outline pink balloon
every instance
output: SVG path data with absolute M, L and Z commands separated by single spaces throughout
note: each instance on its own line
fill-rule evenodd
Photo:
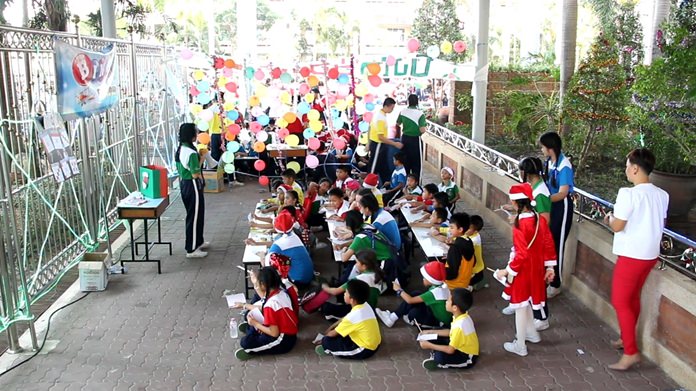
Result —
M 258 171 L 262 171 L 266 168 L 266 164 L 265 161 L 261 160 L 256 160 L 254 163 L 254 168 Z
M 198 96 L 200 93 L 198 89 L 194 86 L 192 85 L 189 90 L 189 93 L 194 97 Z
M 386 57 L 386 65 L 391 66 L 395 65 L 396 63 L 396 58 L 394 56 L 390 55 Z
M 249 124 L 249 128 L 251 132 L 255 134 L 262 130 L 262 125 L 259 123 L 255 121 L 254 121 Z
M 223 75 L 227 77 L 231 77 L 233 74 L 233 69 L 231 68 L 225 68 L 227 67 L 223 68 Z
M 303 83 L 299 85 L 299 93 L 302 95 L 306 95 L 310 90 L 309 84 Z
M 364 97 L 365 104 L 366 103 L 373 103 L 375 99 L 375 96 L 372 94 L 366 94 Z
M 368 122 L 368 123 L 372 121 L 373 117 L 373 113 L 371 112 L 366 112 L 363 116 L 363 121 Z
M 277 131 L 277 133 L 278 137 L 282 140 L 289 135 L 289 132 L 287 128 L 282 128 Z
M 320 140 L 316 138 L 310 138 L 308 141 L 308 146 L 311 150 L 315 150 L 319 149 L 320 145 Z
M 254 74 L 254 78 L 257 80 L 262 80 L 266 77 L 265 76 L 264 72 L 260 69 L 258 69 Z
M 371 75 L 367 77 L 369 82 L 373 87 L 377 87 L 382 83 L 382 79 L 377 75 Z
M 411 52 L 412 53 L 417 51 L 419 49 L 420 45 L 420 43 L 418 39 L 416 38 L 410 38 L 407 42 L 407 47 L 410 53 Z
M 194 54 L 192 51 L 187 48 L 183 48 L 180 52 L 180 57 L 185 60 L 188 60 L 192 58 Z
M 328 95 L 328 102 L 329 106 L 333 105 L 336 101 L 337 100 L 336 95 L 332 94 L 330 95 Z
M 315 168 L 319 165 L 319 161 L 317 157 L 313 155 L 308 155 L 306 158 L 305 163 L 308 168 Z
M 259 184 L 262 186 L 267 186 L 269 183 L 269 178 L 266 176 L 260 176 L 259 179 Z
M 342 150 L 346 147 L 346 143 L 344 139 L 340 137 L 338 137 L 333 139 L 333 145 L 336 149 L 341 150 Z
M 337 93 L 338 97 L 342 97 L 340 98 L 347 97 L 350 93 L 350 86 L 341 84 L 342 85 L 339 85 L 337 89 Z
M 465 51 L 466 51 L 467 47 L 466 43 L 463 41 L 455 41 L 453 45 L 453 48 L 456 53 L 461 53 Z

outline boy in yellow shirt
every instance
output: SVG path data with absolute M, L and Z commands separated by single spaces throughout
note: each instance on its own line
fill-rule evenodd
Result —
M 356 279 L 347 281 L 344 296 L 344 301 L 350 304 L 352 309 L 346 316 L 328 328 L 320 345 L 315 348 L 316 353 L 321 356 L 326 355 L 332 355 L 340 358 L 355 359 L 365 359 L 373 356 L 382 341 L 378 323 L 373 309 L 367 302 L 370 295 L 370 287 L 366 282 Z
M 475 250 L 472 240 L 464 235 L 469 228 L 470 224 L 470 217 L 465 213 L 454 213 L 450 219 L 449 226 L 449 237 L 448 241 L 450 244 L 445 262 L 446 266 L 446 280 L 445 282 L 450 289 L 461 288 L 468 288 L 473 274 L 473 270 L 475 262 Z
M 428 370 L 454 368 L 467 369 L 472 367 L 476 364 L 479 353 L 479 342 L 472 319 L 467 312 L 473 304 L 473 298 L 471 292 L 465 289 L 459 288 L 453 290 L 446 303 L 446 310 L 451 312 L 454 318 L 450 329 L 422 331 L 419 335 L 430 334 L 436 334 L 438 338 L 432 341 L 420 340 L 420 347 L 424 349 L 433 350 L 431 357 L 422 362 L 422 366 Z
M 482 244 L 480 232 L 484 224 L 483 219 L 477 215 L 472 215 L 470 218 L 470 225 L 469 230 L 464 234 L 472 240 L 474 247 L 474 251 L 475 263 L 472 271 L 473 275 L 470 282 L 474 290 L 479 290 L 488 287 L 488 284 L 484 276 L 485 264 L 483 259 Z

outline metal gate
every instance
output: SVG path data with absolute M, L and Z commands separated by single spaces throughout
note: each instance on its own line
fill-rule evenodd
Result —
M 140 44 L 130 41 L 96 38 L 56 32 L 0 27 L 0 196 L 0 332 L 7 331 L 11 350 L 18 349 L 15 323 L 22 321 L 33 321 L 32 305 L 55 286 L 65 272 L 75 265 L 84 253 L 97 247 L 98 242 L 108 239 L 108 232 L 117 226 L 116 203 L 137 188 L 137 169 L 142 164 L 164 165 L 173 173 L 173 152 L 176 145 L 176 129 L 186 116 L 186 72 L 177 66 L 173 52 L 166 47 Z M 118 105 L 106 112 L 85 119 L 66 122 L 72 149 L 79 162 L 80 174 L 59 184 L 54 180 L 42 145 L 37 138 L 34 119 L 46 112 L 56 110 L 55 73 L 53 46 L 54 38 L 95 51 L 113 42 L 117 55 L 121 97 Z

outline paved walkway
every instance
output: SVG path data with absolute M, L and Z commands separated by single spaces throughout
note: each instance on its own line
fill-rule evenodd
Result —
M 163 258 L 163 274 L 157 275 L 155 264 L 129 264 L 127 274 L 111 276 L 107 291 L 91 294 L 79 303 L 60 312 L 53 319 L 46 351 L 0 379 L 0 390 L 274 390 L 462 390 L 673 390 L 677 385 L 652 363 L 644 362 L 638 371 L 623 373 L 609 372 L 605 365 L 617 359 L 618 353 L 610 348 L 608 342 L 617 335 L 571 296 L 561 295 L 552 301 L 552 327 L 542 333 L 543 342 L 529 347 L 529 357 L 521 358 L 505 352 L 501 345 L 514 336 L 514 318 L 501 315 L 500 310 L 505 304 L 499 296 L 501 288 L 497 283 L 475 295 L 475 304 L 471 311 L 480 339 L 481 357 L 476 367 L 470 371 L 426 372 L 420 362 L 428 356 L 415 342 L 416 331 L 400 323 L 392 329 L 382 328 L 384 343 L 377 355 L 368 361 L 352 362 L 317 356 L 310 342 L 316 333 L 325 329 L 328 323 L 316 316 L 303 315 L 298 345 L 291 354 L 239 362 L 232 356 L 239 343 L 228 336 L 229 315 L 239 316 L 239 312 L 228 309 L 221 295 L 225 289 L 241 292 L 244 285 L 242 272 L 234 266 L 240 264 L 248 229 L 246 215 L 261 196 L 258 184 L 249 184 L 230 192 L 207 195 L 206 238 L 214 243 L 207 259 L 187 260 L 184 256 L 183 243 L 184 211 L 180 200 L 175 200 L 162 220 L 164 237 L 175 242 L 174 256 L 169 257 L 164 248 L 155 248 L 155 254 Z M 508 256 L 511 241 L 489 228 L 483 230 L 484 255 L 488 266 L 501 267 Z M 315 259 L 319 270 L 329 275 L 336 269 L 327 249 L 321 249 Z M 379 300 L 382 308 L 396 308 L 396 297 L 384 297 Z

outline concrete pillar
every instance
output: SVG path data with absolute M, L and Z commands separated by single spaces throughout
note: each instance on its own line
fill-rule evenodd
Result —
M 478 19 L 478 33 L 476 49 L 476 71 L 473 85 L 472 94 L 474 99 L 473 110 L 472 139 L 477 142 L 483 144 L 485 143 L 486 108 L 487 90 L 488 64 L 488 48 L 489 26 L 490 0 L 479 0 Z
M 108 38 L 117 38 L 115 22 L 115 17 L 114 0 L 101 0 L 101 14 L 102 32 L 102 36 Z

